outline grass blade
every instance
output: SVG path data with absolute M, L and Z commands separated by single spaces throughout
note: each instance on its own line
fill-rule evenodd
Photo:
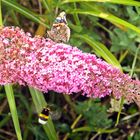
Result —
M 7 98 L 9 104 L 10 110 L 12 117 L 15 129 L 18 140 L 22 140 L 21 132 L 20 128 L 19 123 L 17 112 L 15 101 L 14 96 L 13 90 L 11 85 L 9 84 L 8 84 L 4 86 Z
M 103 11 L 88 11 L 82 10 L 78 9 L 80 10 L 74 10 L 71 12 L 69 13 L 77 13 L 86 15 L 90 15 L 102 18 L 108 20 L 110 22 L 114 23 L 114 25 L 119 24 L 130 29 L 136 31 L 134 32 L 140 33 L 140 29 L 137 27 L 131 24 L 126 21 L 119 18 L 111 14 L 107 13 L 106 13 Z
M 40 16 L 26 8 L 15 2 L 11 0 L 2 0 L 2 3 L 6 5 L 11 8 L 20 13 L 29 19 L 34 21 L 35 22 L 36 22 L 43 25 L 44 26 L 48 27 L 44 22 L 44 21 L 43 17 L 42 19 L 38 17 Z
M 2 18 L 1 5 L 1 0 L 0 1 L 0 26 L 2 26 Z
M 107 3 L 119 4 L 133 6 L 140 6 L 140 2 L 132 0 L 65 0 L 61 3 L 65 3 L 76 2 L 94 2 Z

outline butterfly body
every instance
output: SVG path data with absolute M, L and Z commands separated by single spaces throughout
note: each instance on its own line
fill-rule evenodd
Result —
M 54 22 L 50 31 L 47 31 L 49 38 L 50 38 L 56 42 L 61 43 L 59 42 L 63 42 L 65 43 L 69 41 L 70 35 L 70 29 L 67 24 L 66 17 L 66 16 L 65 12 L 61 12 Z

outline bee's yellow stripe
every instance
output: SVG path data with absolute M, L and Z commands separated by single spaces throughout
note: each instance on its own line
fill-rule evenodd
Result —
M 41 113 L 40 112 L 39 117 L 43 117 L 44 119 L 48 119 L 50 117 L 46 115 L 45 115 Z

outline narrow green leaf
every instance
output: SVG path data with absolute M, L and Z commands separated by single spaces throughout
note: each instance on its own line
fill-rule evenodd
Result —
M 4 25 L 2 23 L 2 18 L 1 5 L 1 0 L 0 1 L 0 26 Z
M 22 140 L 21 132 L 20 128 L 19 123 L 17 112 L 15 101 L 14 96 L 13 90 L 11 85 L 9 84 L 8 84 L 4 86 L 7 98 L 9 104 L 10 110 L 12 117 L 15 129 L 18 140 Z
M 105 48 L 107 47 L 102 44 L 96 41 L 92 38 L 87 35 L 83 35 L 75 34 L 74 37 L 80 38 L 86 42 L 88 44 L 101 56 L 109 63 L 113 65 L 121 70 L 122 70 L 122 69 L 119 62 L 118 61 L 115 57 L 107 48 Z
M 36 90 L 33 88 L 29 87 L 30 93 L 32 97 L 34 103 L 37 111 L 39 113 L 41 111 L 43 107 L 47 106 L 47 104 L 42 94 L 42 93 L 37 90 Z
M 132 66 L 130 73 L 131 78 L 132 77 L 134 72 L 134 67 L 135 69 L 136 62 L 138 55 L 138 53 L 140 49 L 140 47 L 138 47 L 136 51 L 135 56 L 133 61 Z
M 102 18 L 108 20 L 110 22 L 115 23 L 113 24 L 118 24 L 123 25 L 123 26 L 135 31 L 138 33 L 140 33 L 140 29 L 137 27 L 131 24 L 126 21 L 119 18 L 111 14 L 107 13 L 106 13 L 103 11 L 98 11 L 100 10 L 96 11 L 88 11 L 82 10 L 78 9 L 80 10 L 74 10 L 71 12 L 69 13 L 77 13 L 86 15 L 90 15 Z
M 42 0 L 42 2 L 47 11 L 50 12 L 51 10 L 46 0 Z
M 121 101 L 119 111 L 117 115 L 117 117 L 115 125 L 116 127 L 119 123 L 120 117 L 123 106 L 124 102 L 124 97 L 122 96 L 120 100 Z
M 132 0 L 65 0 L 61 3 L 65 3 L 76 2 L 96 2 L 105 3 L 106 2 L 107 3 L 120 4 L 132 6 L 140 6 L 140 2 Z
M 105 129 L 97 129 L 95 128 L 94 130 L 87 126 L 83 126 L 85 127 L 80 127 L 75 129 L 74 128 L 72 132 L 79 132 L 83 131 L 87 131 L 91 132 L 89 131 L 97 132 L 98 134 L 107 133 L 112 133 L 117 131 L 118 129 L 119 128 Z
M 73 13 L 75 14 L 73 15 L 75 20 L 76 25 L 80 25 L 79 26 L 81 25 L 80 20 L 77 13 Z M 76 3 L 74 3 L 74 4 L 74 8 L 76 11 L 77 7 Z
M 39 17 L 40 16 L 26 8 L 15 2 L 11 0 L 2 0 L 2 3 L 6 5 L 11 8 L 20 13 L 29 19 L 34 21 L 35 22 L 36 22 L 45 26 L 48 27 L 44 22 L 44 19 Z
M 90 127 L 86 126 L 82 127 L 81 127 L 73 129 L 72 133 L 73 132 L 77 132 L 86 131 L 90 132 L 93 131 Z

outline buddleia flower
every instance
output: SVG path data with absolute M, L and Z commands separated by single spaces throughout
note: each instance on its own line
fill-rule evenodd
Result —
M 132 80 L 131 77 L 126 74 L 124 74 L 118 69 L 107 63 L 93 54 L 83 52 L 77 48 L 63 43 L 55 43 L 50 39 L 37 36 L 32 37 L 30 33 L 26 33 L 21 29 L 17 27 L 4 27 L 0 29 L 0 85 L 4 85 L 10 83 L 18 83 L 21 85 L 27 85 L 35 88 L 46 93 L 51 90 L 52 90 L 58 93 L 65 93 L 67 94 L 80 93 L 85 96 L 93 98 L 100 98 L 104 97 L 108 95 L 112 95 L 118 99 L 123 96 L 131 102 L 139 100 L 140 86 L 140 81 L 136 80 Z

